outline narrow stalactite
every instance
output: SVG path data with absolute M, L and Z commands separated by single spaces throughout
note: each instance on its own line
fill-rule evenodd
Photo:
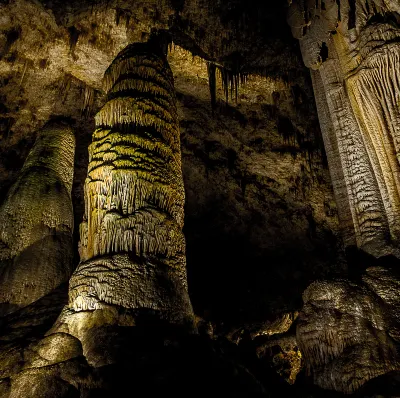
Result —
M 50 122 L 40 131 L 34 146 L 28 156 L 18 178 L 11 188 L 0 210 L 0 313 L 4 315 L 29 304 L 44 296 L 60 284 L 67 281 L 72 272 L 73 251 L 72 247 L 73 213 L 71 198 L 75 144 L 74 134 L 69 126 L 61 122 Z
M 240 86 L 245 84 L 247 79 L 247 74 L 238 71 L 236 72 L 229 69 L 225 67 L 219 65 L 218 68 L 222 84 L 222 88 L 225 95 L 226 102 L 229 102 L 229 97 L 237 102 L 238 100 L 238 95 Z
M 211 106 L 213 113 L 216 106 L 216 66 L 215 64 L 211 62 L 207 62 L 207 67 L 209 86 L 211 101 Z

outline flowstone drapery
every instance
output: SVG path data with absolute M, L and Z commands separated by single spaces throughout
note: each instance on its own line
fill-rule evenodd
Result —
M 346 246 L 355 245 L 377 257 L 389 254 L 399 255 L 400 223 L 400 165 L 399 149 L 400 137 L 399 111 L 400 86 L 397 72 L 398 68 L 400 28 L 399 5 L 393 1 L 346 1 L 338 2 L 332 0 L 323 2 L 293 2 L 289 10 L 288 19 L 295 37 L 299 39 L 305 63 L 311 70 L 319 115 Z
M 71 197 L 75 147 L 75 140 L 73 132 L 69 126 L 61 122 L 50 122 L 39 132 L 35 143 L 26 160 L 18 178 L 11 188 L 0 210 L 0 314 L 4 315 L 30 304 L 49 293 L 60 284 L 67 281 L 73 270 L 73 244 L 72 240 L 73 224 L 73 211 Z
M 288 19 L 294 36 L 299 39 L 304 61 L 311 71 L 318 111 L 344 239 L 345 246 L 355 246 L 376 257 L 391 255 L 399 257 L 400 221 L 400 80 L 398 74 L 400 50 L 400 7 L 398 1 L 357 0 L 316 2 L 310 1 L 293 1 L 289 9 Z M 398 271 L 391 267 L 370 267 L 357 283 L 344 280 L 333 282 L 314 282 L 303 294 L 305 305 L 299 316 L 297 331 L 298 342 L 315 383 L 323 388 L 352 393 L 370 380 L 400 369 L 398 352 L 400 327 L 399 316 Z

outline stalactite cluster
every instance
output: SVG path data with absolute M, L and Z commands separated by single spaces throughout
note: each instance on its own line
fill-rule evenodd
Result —
M 245 84 L 247 79 L 247 74 L 239 71 L 233 71 L 230 69 L 221 65 L 218 65 L 210 61 L 207 64 L 208 77 L 211 100 L 211 105 L 214 110 L 216 103 L 216 93 L 217 87 L 216 83 L 217 79 L 217 71 L 219 74 L 219 79 L 222 85 L 222 89 L 224 93 L 226 102 L 228 102 L 230 97 L 232 99 L 234 98 L 237 103 L 239 90 L 240 86 Z
M 73 245 L 72 247 L 73 213 L 71 198 L 75 144 L 74 134 L 67 124 L 54 122 L 49 123 L 39 132 L 34 146 L 28 156 L 18 178 L 11 188 L 0 210 L 0 306 L 2 314 L 10 312 L 27 305 L 44 296 L 60 284 L 67 281 L 72 271 Z
M 76 311 L 100 308 L 103 302 L 128 308 L 149 308 L 190 317 L 191 308 L 187 292 L 185 260 L 185 241 L 182 231 L 184 215 L 184 192 L 181 167 L 179 132 L 172 74 L 164 56 L 151 51 L 150 45 L 136 44 L 128 47 L 120 53 L 105 74 L 105 88 L 108 93 L 108 101 L 96 116 L 96 128 L 89 150 L 89 161 L 88 174 L 84 189 L 86 206 L 85 219 L 80 227 L 81 237 L 80 247 L 81 263 L 70 281 L 70 304 Z

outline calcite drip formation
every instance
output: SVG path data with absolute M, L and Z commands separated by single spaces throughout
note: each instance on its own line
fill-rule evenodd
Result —
M 289 9 L 288 20 L 294 36 L 299 39 L 304 61 L 311 71 L 317 106 L 345 244 L 349 247 L 355 246 L 376 257 L 392 256 L 399 257 L 400 209 L 400 126 L 399 122 L 400 84 L 398 73 L 399 60 L 400 8 L 398 1 L 351 0 L 345 1 L 293 1 Z M 399 370 L 399 273 L 394 267 L 371 267 L 366 270 L 361 281 L 314 282 L 304 293 L 305 306 L 300 314 L 297 332 L 298 342 L 315 383 L 323 388 L 352 393 L 373 378 Z
M 398 2 L 356 1 L 332 2 L 293 2 L 289 10 L 288 20 L 294 36 L 299 39 L 304 61 L 311 70 L 320 121 L 345 242 L 347 246 L 356 245 L 361 249 L 377 257 L 390 254 L 398 256 L 400 226 L 398 217 L 400 206 L 399 120 L 398 102 L 400 93 L 397 71 L 399 53 L 398 40 L 400 36 L 400 29 L 395 17 L 398 12 Z
M 165 56 L 150 52 L 148 44 L 133 44 L 122 51 L 105 73 L 105 88 L 108 93 L 108 100 L 96 116 L 96 128 L 89 150 L 88 176 L 84 188 L 86 208 L 85 219 L 80 228 L 81 234 L 80 250 L 81 262 L 70 281 L 70 304 L 76 311 L 100 308 L 102 303 L 117 305 L 127 308 L 151 308 L 155 310 L 171 312 L 171 316 L 179 317 L 185 314 L 190 318 L 191 308 L 187 290 L 185 254 L 185 241 L 182 231 L 184 216 L 183 208 L 185 199 L 181 167 L 179 129 L 172 75 Z M 160 285 L 160 279 L 165 279 L 167 287 L 154 295 Z

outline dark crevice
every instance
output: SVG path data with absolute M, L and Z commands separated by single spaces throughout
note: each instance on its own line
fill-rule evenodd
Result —
M 348 28 L 349 30 L 355 28 L 356 26 L 356 0 L 349 0 L 349 9 L 348 24 Z
M 341 19 L 341 5 L 340 0 L 336 0 L 336 1 L 338 8 L 338 20 L 340 23 Z
M 328 47 L 326 43 L 324 41 L 321 46 L 320 53 L 320 55 L 319 53 L 322 62 L 324 62 L 328 59 L 329 53 Z
M 70 52 L 73 53 L 74 53 L 75 48 L 79 38 L 81 32 L 73 26 L 72 26 L 68 28 L 69 38 Z
M 0 59 L 6 55 L 9 51 L 14 42 L 20 37 L 21 31 L 19 26 L 18 28 L 14 28 L 7 32 L 6 33 L 6 42 L 2 51 L 0 51 Z

